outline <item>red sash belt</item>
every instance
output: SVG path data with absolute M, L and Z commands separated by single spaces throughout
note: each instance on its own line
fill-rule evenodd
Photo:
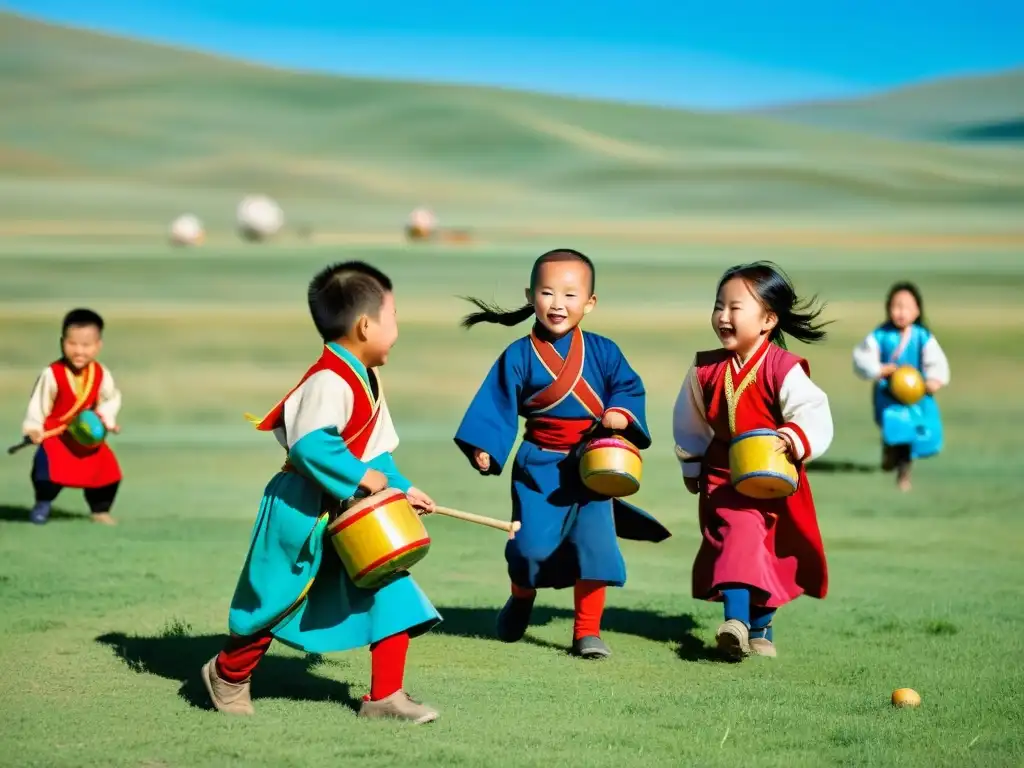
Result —
M 538 416 L 527 419 L 524 439 L 540 447 L 547 449 L 567 452 L 578 446 L 597 423 L 592 419 L 563 419 Z

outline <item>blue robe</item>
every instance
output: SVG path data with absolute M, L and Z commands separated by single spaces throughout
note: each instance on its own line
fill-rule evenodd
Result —
M 874 419 L 881 429 L 883 443 L 890 446 L 909 445 L 912 459 L 926 458 L 938 454 L 943 446 L 943 426 L 937 402 L 931 394 L 926 394 L 918 403 L 908 406 L 896 401 L 890 393 L 888 379 L 876 381 L 873 391 Z M 887 322 L 872 333 L 878 344 L 882 363 L 912 366 L 923 373 L 923 351 L 932 334 L 926 329 L 914 324 L 908 343 L 897 358 L 892 359 L 900 344 L 902 332 Z
M 389 486 L 406 492 L 411 484 L 399 471 L 389 451 L 364 462 L 348 449 L 335 421 L 300 437 L 288 452 L 288 463 L 296 470 L 277 472 L 266 487 L 252 533 L 250 546 L 230 608 L 229 629 L 235 635 L 248 636 L 267 631 L 285 644 L 314 654 L 341 651 L 365 646 L 406 630 L 412 637 L 427 631 L 441 620 L 440 615 L 408 573 L 377 589 L 358 588 L 352 583 L 332 545 L 324 540 L 328 516 L 323 510 L 328 499 L 349 499 L 358 492 L 358 484 L 368 468 L 378 469 L 389 478 Z M 327 348 L 360 377 L 352 388 L 354 396 L 369 396 L 379 405 L 376 383 L 360 362 L 343 348 L 331 343 Z M 318 407 L 325 410 L 325 422 L 334 419 L 332 408 L 312 397 L 300 399 L 300 407 Z M 357 386 L 360 378 L 366 387 Z
M 521 530 L 508 543 L 505 551 L 510 581 L 523 588 L 566 588 L 583 578 L 621 587 L 626 581 L 626 567 L 616 538 L 660 542 L 671 534 L 649 514 L 627 502 L 598 495 L 584 486 L 579 475 L 578 449 L 566 453 L 546 449 L 525 439 L 515 456 L 512 469 L 512 519 L 522 522 Z M 473 465 L 474 448 L 488 453 L 492 459 L 487 474 L 499 475 L 507 462 L 518 432 L 518 419 L 540 415 L 526 402 L 553 383 L 553 373 L 540 361 L 529 336 L 513 342 L 496 361 L 470 405 L 453 439 Z M 583 333 L 585 355 L 582 375 L 602 402 L 605 410 L 615 408 L 631 414 L 630 425 L 623 435 L 642 450 L 651 445 L 645 414 L 645 390 L 640 379 L 613 341 L 595 334 Z M 593 414 L 572 394 L 542 414 L 546 417 L 569 420 L 591 419 L 595 425 L 602 414 Z M 553 343 L 561 358 L 567 358 L 572 337 L 571 333 Z

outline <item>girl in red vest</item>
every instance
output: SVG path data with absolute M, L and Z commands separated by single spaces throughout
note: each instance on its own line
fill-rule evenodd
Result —
M 749 655 L 776 656 L 771 623 L 776 609 L 802 594 L 824 599 L 827 591 L 827 567 L 813 500 L 803 465 L 827 451 L 834 433 L 827 395 L 810 380 L 808 362 L 786 350 L 786 335 L 810 344 L 826 338 L 814 301 L 799 300 L 787 276 L 773 263 L 759 262 L 730 268 L 720 280 L 711 321 L 722 348 L 698 353 L 683 383 L 674 408 L 674 438 L 687 490 L 699 496 L 699 520 L 703 539 L 693 567 L 692 592 L 694 598 L 724 602 L 724 619 L 715 636 L 720 649 L 738 660 Z M 742 495 L 730 482 L 729 445 L 736 436 L 759 428 L 778 431 L 776 451 L 788 454 L 799 470 L 797 491 L 786 498 L 762 500 Z
M 105 441 L 88 447 L 77 442 L 67 431 L 68 426 L 82 411 L 93 410 L 110 433 L 120 431 L 116 421 L 121 405 L 121 396 L 108 369 L 96 360 L 102 348 L 103 318 L 90 309 L 74 309 L 64 317 L 61 337 L 62 357 L 44 369 L 36 381 L 22 427 L 23 433 L 39 446 L 34 459 L 31 476 L 35 492 L 35 504 L 30 515 L 32 523 L 45 524 L 49 517 L 52 503 L 64 487 L 83 489 L 95 522 L 110 525 L 116 523 L 110 514 L 122 475 L 114 453 Z

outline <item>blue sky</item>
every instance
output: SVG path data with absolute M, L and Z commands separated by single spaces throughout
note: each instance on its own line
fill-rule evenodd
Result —
M 166 0 L 0 0 L 0 7 L 41 18 L 192 47 L 285 67 L 371 76 L 498 85 L 559 93 L 714 109 L 749 107 L 799 100 L 853 96 L 924 79 L 1024 66 L 1024 2 L 1017 0 L 963 2 L 890 0 L 784 0 L 738 3 L 593 0 L 587 3 L 531 0 L 460 2 L 453 0 L 362 2 L 319 0 Z

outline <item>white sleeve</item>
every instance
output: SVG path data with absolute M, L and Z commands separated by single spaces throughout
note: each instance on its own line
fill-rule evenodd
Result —
M 35 430 L 42 431 L 46 418 L 51 414 L 57 391 L 57 383 L 52 369 L 47 367 L 38 377 L 34 385 L 28 404 L 22 426 L 23 435 Z
M 870 333 L 853 351 L 853 365 L 855 373 L 863 379 L 875 380 L 879 378 L 882 364 L 880 348 L 874 334 Z
M 809 378 L 800 365 L 796 365 L 786 376 L 779 391 L 779 402 L 785 424 L 778 430 L 793 439 L 797 460 L 806 462 L 819 457 L 826 452 L 832 441 L 834 428 L 827 395 Z
M 354 405 L 354 397 L 350 387 L 341 377 L 327 370 L 314 373 L 294 392 L 287 399 L 284 407 L 285 439 L 289 450 L 304 436 L 321 429 L 333 427 L 341 431 L 351 417 Z
M 380 395 L 379 414 L 368 444 L 368 450 L 365 459 L 369 460 L 384 453 L 394 453 L 399 444 L 399 439 L 383 393 Z
M 683 382 L 675 403 L 673 414 L 673 431 L 676 456 L 680 463 L 683 476 L 689 478 L 699 477 L 701 469 L 701 461 L 714 436 L 713 430 L 706 420 L 703 396 L 698 387 L 696 368 L 691 366 Z
M 931 336 L 922 349 L 922 363 L 924 379 L 937 381 L 943 386 L 948 386 L 950 379 L 950 369 L 948 360 L 944 352 L 934 336 Z
M 122 396 L 110 372 L 106 367 L 101 365 L 103 378 L 101 382 L 96 412 L 108 427 L 116 426 L 118 415 L 122 405 Z

